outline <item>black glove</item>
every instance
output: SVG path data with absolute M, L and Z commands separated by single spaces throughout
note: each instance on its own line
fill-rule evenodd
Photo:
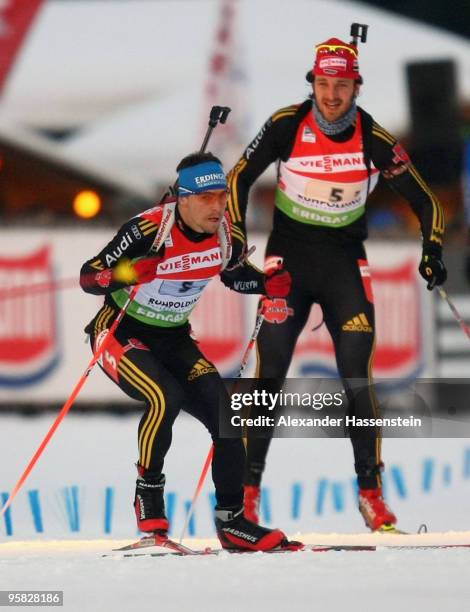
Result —
M 425 246 L 423 249 L 421 262 L 419 266 L 419 273 L 427 282 L 427 289 L 432 290 L 435 286 L 444 284 L 447 278 L 447 271 L 442 259 L 442 249 L 437 246 Z

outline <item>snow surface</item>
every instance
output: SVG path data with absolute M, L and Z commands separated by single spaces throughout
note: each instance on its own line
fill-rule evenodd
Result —
M 378 612 L 459 612 L 468 609 L 470 598 L 469 572 L 470 549 L 391 550 L 383 548 L 375 552 L 341 552 L 232 556 L 226 553 L 214 558 L 149 557 L 125 558 L 120 555 L 101 557 L 136 537 L 131 505 L 134 483 L 135 437 L 138 415 L 123 417 L 72 414 L 67 417 L 12 507 L 13 536 L 7 536 L 0 520 L 0 590 L 19 589 L 64 590 L 64 610 L 103 611 L 261 611 L 311 610 Z M 265 481 L 272 494 L 271 524 L 308 543 L 402 543 L 402 536 L 379 536 L 366 533 L 348 486 L 344 510 L 336 509 L 329 496 L 323 514 L 314 512 L 317 480 L 327 476 L 333 483 L 350 482 L 353 460 L 348 440 L 273 440 Z M 404 529 L 414 530 L 420 522 L 427 522 L 431 530 L 455 530 L 446 534 L 414 536 L 413 543 L 470 542 L 468 527 L 470 483 L 462 463 L 467 440 L 385 440 L 385 454 L 389 469 L 401 467 L 407 495 L 401 498 L 395 486 L 389 486 L 387 496 Z M 208 435 L 196 421 L 182 416 L 176 421 L 174 441 L 166 466 L 168 486 L 176 491 L 175 536 L 179 535 L 183 518 L 183 500 L 190 498 L 208 447 Z M 21 418 L 10 415 L 1 417 L 0 484 L 3 491 L 10 490 L 54 418 L 50 414 L 37 418 Z M 194 547 L 217 546 L 210 520 L 209 481 L 196 509 L 196 533 L 205 539 L 184 541 Z M 70 533 L 58 489 L 65 484 L 77 484 L 80 489 L 81 532 Z M 116 505 L 112 533 L 106 537 L 103 532 L 103 489 L 113 483 L 116 488 Z M 25 490 L 37 488 L 43 507 L 44 534 L 35 534 Z M 304 483 L 304 495 L 299 517 L 294 519 L 289 511 L 291 480 Z M 423 458 L 436 461 L 432 489 L 425 491 L 421 488 Z M 446 473 L 452 468 L 452 481 L 442 481 L 439 474 L 447 466 Z
M 0 589 L 63 590 L 65 610 L 128 611 L 132 610 L 197 611 L 261 611 L 310 610 L 395 612 L 399 609 L 428 612 L 459 612 L 468 609 L 470 590 L 468 582 L 470 549 L 416 550 L 411 551 L 382 549 L 376 552 L 333 552 L 321 553 L 303 552 L 280 555 L 255 555 L 235 556 L 224 553 L 216 557 L 148 557 L 126 558 L 119 555 L 103 558 L 102 554 L 121 542 L 97 540 L 93 542 L 61 542 L 41 545 L 23 542 L 0 545 Z

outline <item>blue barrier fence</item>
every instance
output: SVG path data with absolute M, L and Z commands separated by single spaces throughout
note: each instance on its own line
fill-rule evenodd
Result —
M 313 488 L 313 507 L 311 495 L 306 494 L 311 491 L 312 483 L 308 483 L 296 481 L 291 484 L 289 494 L 289 504 L 291 520 L 299 521 L 303 514 L 310 512 L 317 516 L 333 511 L 339 513 L 347 511 L 352 503 L 356 504 L 357 484 L 355 476 L 348 481 L 339 481 L 326 478 L 319 478 Z M 448 463 L 440 463 L 432 457 L 427 457 L 422 460 L 421 469 L 420 490 L 412 493 L 429 494 L 439 486 L 450 487 L 455 481 L 456 468 Z M 80 488 L 76 485 L 61 488 L 60 497 L 68 528 L 73 533 L 80 533 L 82 526 L 82 505 L 80 501 Z M 383 487 L 386 495 L 390 495 L 392 491 L 398 497 L 406 501 L 411 495 L 404 468 L 392 464 L 383 477 Z M 33 489 L 26 492 L 35 533 L 45 533 L 43 507 L 39 490 Z M 103 505 L 103 534 L 113 533 L 113 520 L 116 503 L 116 492 L 114 487 L 108 486 L 104 488 Z M 191 502 L 187 500 L 179 500 L 177 492 L 169 491 L 165 495 L 166 512 L 171 526 L 180 503 L 184 512 L 188 510 Z M 270 524 L 273 518 L 272 505 L 272 493 L 270 487 L 262 487 L 260 514 L 263 523 Z M 4 531 L 7 536 L 14 536 L 14 508 L 10 507 L 3 516 Z M 463 450 L 462 468 L 458 476 L 470 481 L 470 446 Z M 196 535 L 197 508 L 188 526 L 188 535 Z M 215 494 L 210 492 L 207 499 L 212 509 L 215 505 Z M 0 492 L 2 506 L 8 498 L 8 492 Z

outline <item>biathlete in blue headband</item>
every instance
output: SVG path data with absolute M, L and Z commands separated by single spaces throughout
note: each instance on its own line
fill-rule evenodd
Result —
M 134 504 L 138 528 L 143 532 L 165 534 L 170 529 L 164 506 L 164 459 L 171 443 L 172 427 L 181 406 L 204 424 L 209 431 L 214 444 L 212 473 L 216 494 L 215 523 L 222 547 L 230 549 L 266 550 L 289 545 L 283 531 L 267 529 L 245 519 L 243 512 L 243 476 L 245 465 L 245 450 L 241 439 L 219 438 L 218 427 L 220 402 L 231 403 L 215 365 L 207 360 L 190 334 L 189 317 L 208 283 L 218 274 L 228 287 L 242 293 L 264 294 L 270 297 L 285 297 L 289 291 L 291 280 L 289 273 L 279 268 L 267 276 L 247 262 L 232 261 L 231 224 L 225 211 L 228 194 L 226 176 L 219 160 L 210 153 L 197 153 L 185 157 L 177 167 L 178 179 L 177 199 L 165 202 L 129 220 L 103 249 L 83 265 L 80 278 L 82 288 L 88 293 L 105 296 L 104 305 L 87 327 L 93 351 L 99 347 L 120 310 L 126 302 L 132 285 L 139 285 L 138 291 L 109 344 L 101 368 L 127 395 L 147 405 L 138 429 L 138 472 Z

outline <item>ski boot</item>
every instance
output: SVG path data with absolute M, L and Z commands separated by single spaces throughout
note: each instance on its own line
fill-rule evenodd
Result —
M 285 535 L 281 530 L 262 527 L 245 518 L 243 506 L 236 508 L 215 508 L 215 524 L 218 538 L 223 548 L 230 551 L 269 551 L 275 549 L 283 549 L 296 550 L 301 547 L 300 543 L 290 543 L 287 539 Z
M 260 506 L 261 490 L 259 486 L 253 485 L 244 485 L 244 512 L 245 518 L 254 523 L 259 525 L 259 510 Z
M 165 513 L 164 497 L 163 496 L 165 481 L 165 475 L 153 473 L 146 471 L 140 466 L 138 466 L 139 475 L 136 481 L 136 487 L 134 503 L 138 529 L 144 532 L 156 533 L 159 535 L 166 536 L 169 528 L 169 523 Z
M 392 532 L 396 531 L 395 525 L 397 521 L 396 517 L 391 511 L 384 500 L 381 487 L 370 489 L 359 489 L 359 496 L 358 501 L 359 505 L 359 509 L 365 521 L 367 527 L 374 531 Z

